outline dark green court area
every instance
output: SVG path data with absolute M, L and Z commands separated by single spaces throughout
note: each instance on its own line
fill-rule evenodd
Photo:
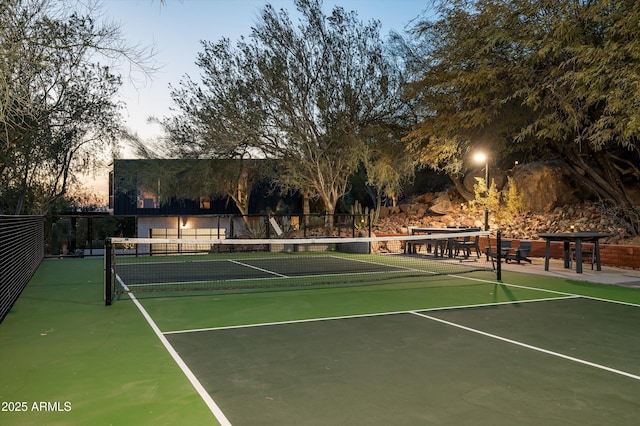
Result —
M 572 299 L 450 311 L 420 312 L 174 334 L 167 335 L 169 340 L 220 406 L 225 407 L 231 424 L 250 425 L 312 424 L 317 425 L 370 425 L 465 424 L 472 418 L 474 424 L 584 424 L 635 424 L 639 419 L 640 368 L 629 348 L 640 348 L 640 336 L 633 326 L 620 320 L 609 323 L 608 318 L 625 318 L 635 324 L 640 324 L 640 309 L 581 299 Z M 422 314 L 449 321 L 593 363 L 589 365 L 464 330 L 426 318 Z M 638 376 L 633 378 L 599 368 L 596 364 Z
M 45 260 L 0 328 L 0 398 L 3 404 L 0 421 L 4 425 L 157 425 L 161 424 L 304 425 L 512 425 L 567 425 L 638 424 L 640 417 L 640 290 L 504 272 L 502 284 L 495 282 L 492 271 L 436 276 L 404 276 L 394 280 L 338 286 L 278 289 L 256 292 L 209 292 L 198 295 L 162 295 L 133 300 L 123 294 L 109 307 L 102 299 L 103 263 L 97 259 Z M 15 410 L 10 402 L 26 402 L 26 410 Z M 51 410 L 34 410 L 42 402 Z

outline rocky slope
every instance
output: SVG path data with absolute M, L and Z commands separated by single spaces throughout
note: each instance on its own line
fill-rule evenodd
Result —
M 606 243 L 640 245 L 640 237 L 632 238 L 618 222 L 610 215 L 598 208 L 594 203 L 582 202 L 582 203 L 557 207 L 547 214 L 524 213 L 514 217 L 503 217 L 490 214 L 489 223 L 491 231 L 501 230 L 505 237 L 516 239 L 537 239 L 537 232 L 569 232 L 572 226 L 577 230 L 596 230 L 609 233 L 613 236 L 603 241 Z M 406 234 L 409 226 L 432 227 L 461 226 L 484 226 L 484 212 L 469 208 L 468 204 L 452 201 L 447 205 L 446 198 L 439 194 L 426 194 L 416 198 L 412 204 L 405 204 L 392 208 L 383 208 L 374 229 L 375 234 Z

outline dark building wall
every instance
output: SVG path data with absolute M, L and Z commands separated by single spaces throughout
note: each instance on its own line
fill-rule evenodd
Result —
M 240 213 L 233 200 L 228 197 L 218 197 L 207 194 L 201 194 L 202 199 L 177 199 L 173 197 L 167 200 L 163 200 L 159 198 L 149 182 L 154 182 L 154 170 L 162 173 L 163 166 L 170 167 L 178 162 L 194 162 L 200 160 L 115 160 L 113 164 L 113 171 L 110 177 L 110 206 L 113 210 L 114 215 L 139 215 L 143 216 L 164 215 L 193 215 L 236 214 Z M 259 214 L 268 210 L 272 211 L 283 210 L 287 214 L 301 214 L 302 206 L 301 196 L 295 194 L 282 194 L 278 191 L 273 189 L 269 180 L 265 178 L 252 190 L 249 206 L 249 214 Z M 140 174 L 146 175 L 143 183 L 139 178 Z M 179 187 L 183 182 L 171 182 Z M 228 160 L 212 160 L 216 161 L 225 161 L 228 165 Z

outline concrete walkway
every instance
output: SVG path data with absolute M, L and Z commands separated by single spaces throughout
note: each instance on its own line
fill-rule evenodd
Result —
M 559 259 L 551 259 L 550 264 L 549 271 L 544 271 L 544 258 L 532 258 L 532 264 L 524 262 L 520 264 L 514 263 L 502 263 L 502 271 L 525 273 L 544 276 L 549 276 L 579 281 L 584 281 L 605 284 L 618 285 L 622 286 L 640 288 L 640 270 L 625 269 L 606 266 L 602 266 L 602 271 L 591 270 L 591 265 L 587 263 L 583 263 L 583 273 L 578 275 L 575 271 L 575 264 L 572 269 L 565 269 L 563 265 L 563 260 Z

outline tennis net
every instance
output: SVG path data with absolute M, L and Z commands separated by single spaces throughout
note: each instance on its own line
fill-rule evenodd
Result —
M 492 263 L 484 254 L 488 241 L 488 232 L 480 231 L 458 232 L 433 235 L 369 237 L 355 238 L 233 239 L 217 239 L 207 240 L 151 238 L 113 238 L 107 241 L 105 249 L 105 302 L 109 305 L 119 294 L 152 292 L 253 291 L 302 287 L 367 284 L 396 280 L 411 279 L 492 269 Z

